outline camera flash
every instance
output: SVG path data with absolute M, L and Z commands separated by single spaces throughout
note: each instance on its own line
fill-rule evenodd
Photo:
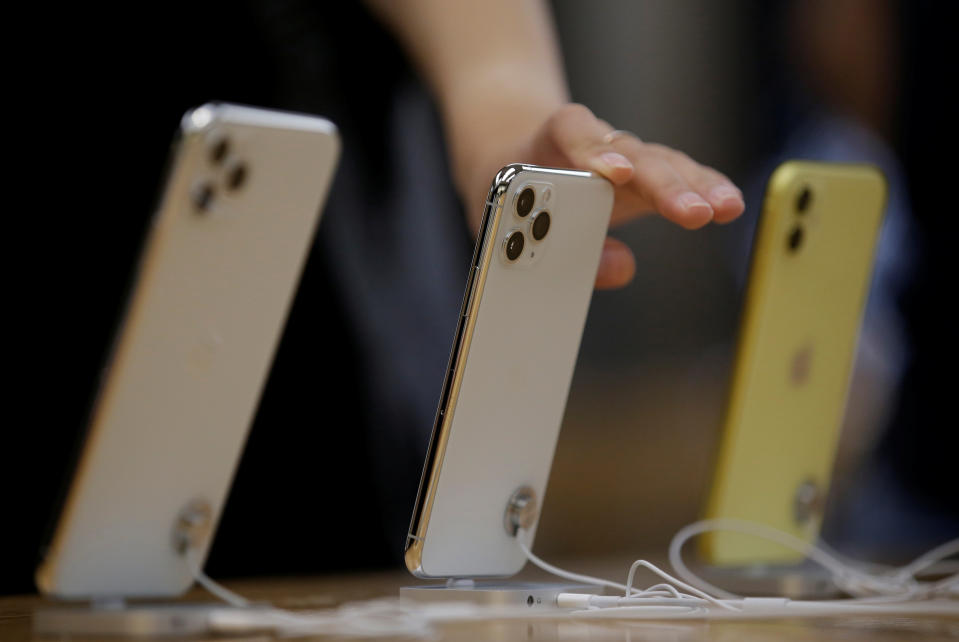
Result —
M 213 119 L 213 111 L 206 107 L 201 107 L 196 109 L 191 113 L 190 118 L 194 127 L 201 129 L 207 126 Z

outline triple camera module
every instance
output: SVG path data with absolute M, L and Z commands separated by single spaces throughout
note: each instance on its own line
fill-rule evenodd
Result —
M 527 233 L 535 243 L 541 241 L 547 236 L 551 223 L 550 213 L 544 209 L 540 209 L 533 213 L 537 203 L 537 189 L 530 186 L 524 187 L 515 199 L 515 212 L 516 216 L 528 222 L 527 226 Z M 518 260 L 522 255 L 526 246 L 526 238 L 522 230 L 516 229 L 506 235 L 504 243 L 504 250 L 506 258 L 511 262 Z M 540 187 L 540 200 L 544 202 L 548 200 L 551 192 L 549 186 Z M 532 258 L 535 253 L 530 253 Z
M 241 160 L 232 157 L 232 143 L 226 136 L 218 136 L 213 138 L 208 148 L 207 160 L 214 169 L 223 172 L 222 177 L 227 192 L 233 192 L 240 189 L 247 182 L 248 172 L 247 165 Z M 213 180 L 206 179 L 197 183 L 192 191 L 192 197 L 194 205 L 200 213 L 211 211 L 217 190 Z
M 787 246 L 790 252 L 797 252 L 802 245 L 804 240 L 804 230 L 801 219 L 793 228 L 790 232 L 787 238 Z M 796 201 L 796 212 L 800 217 L 807 213 L 812 201 L 812 192 L 809 186 L 803 186 L 798 195 Z

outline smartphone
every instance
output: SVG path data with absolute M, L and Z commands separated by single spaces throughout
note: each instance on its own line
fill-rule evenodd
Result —
M 516 164 L 505 167 L 494 177 L 477 239 L 452 350 L 405 549 L 406 567 L 421 578 L 474 578 L 511 576 L 520 570 L 526 561 L 513 536 L 518 518 L 532 537 L 545 490 L 613 203 L 613 186 L 603 178 L 588 172 Z
M 335 125 L 322 118 L 226 104 L 206 104 L 184 115 L 169 165 L 168 174 L 96 398 L 66 498 L 35 580 L 43 593 L 66 599 L 173 596 L 186 590 L 194 581 L 183 552 L 191 547 L 199 564 L 204 561 L 267 375 L 338 158 L 340 145 Z
M 887 189 L 883 174 L 873 166 L 790 160 L 777 168 L 768 181 L 752 253 L 750 272 L 718 457 L 707 510 L 707 518 L 739 518 L 772 526 L 811 543 L 818 535 L 843 418 L 862 317 L 870 285 L 875 249 L 884 211 Z M 703 537 L 700 548 L 706 560 L 716 565 L 787 564 L 801 561 L 802 555 L 769 542 L 736 533 L 716 532 Z

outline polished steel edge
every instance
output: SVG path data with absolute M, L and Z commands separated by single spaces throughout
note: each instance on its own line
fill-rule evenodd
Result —
M 458 357 L 446 401 L 441 423 L 434 432 L 435 450 L 431 445 L 432 462 L 427 462 L 430 472 L 422 507 L 417 523 L 411 529 L 405 559 L 407 567 L 417 577 L 429 578 L 422 567 L 422 555 L 426 532 L 439 479 L 457 399 L 465 368 L 465 359 Z M 507 182 L 501 190 L 496 190 L 496 205 L 487 209 L 489 217 L 484 237 L 480 240 L 482 256 L 477 274 L 466 294 L 465 327 L 457 345 L 452 349 L 463 358 L 467 355 L 476 321 L 476 313 L 483 288 L 497 245 L 492 241 L 496 236 L 504 207 Z M 506 179 L 512 181 L 514 173 Z

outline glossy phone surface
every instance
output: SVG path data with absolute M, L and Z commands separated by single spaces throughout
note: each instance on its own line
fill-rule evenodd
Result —
M 885 177 L 873 166 L 791 161 L 779 166 L 769 180 L 754 246 L 750 274 L 719 455 L 707 516 L 745 519 L 770 525 L 809 542 L 817 538 L 842 422 L 860 326 L 872 273 L 874 253 L 886 195 Z M 715 564 L 796 563 L 802 556 L 775 544 L 736 533 L 716 533 L 704 537 L 701 546 L 707 560 Z
M 203 563 L 274 354 L 340 150 L 335 126 L 320 118 L 221 104 L 208 104 L 185 114 L 167 179 L 91 417 L 86 438 L 54 536 L 36 576 L 41 591 L 68 599 L 107 596 L 173 596 L 193 583 L 188 565 L 175 547 L 174 529 L 180 519 L 195 520 L 194 541 L 199 562 Z
M 541 506 L 613 203 L 613 188 L 605 179 L 586 172 L 513 165 L 503 168 L 494 180 L 475 250 L 464 301 L 407 543 L 406 562 L 410 571 L 420 577 L 505 577 L 520 571 L 526 559 L 503 523 L 508 502 L 515 490 L 526 486 Z

